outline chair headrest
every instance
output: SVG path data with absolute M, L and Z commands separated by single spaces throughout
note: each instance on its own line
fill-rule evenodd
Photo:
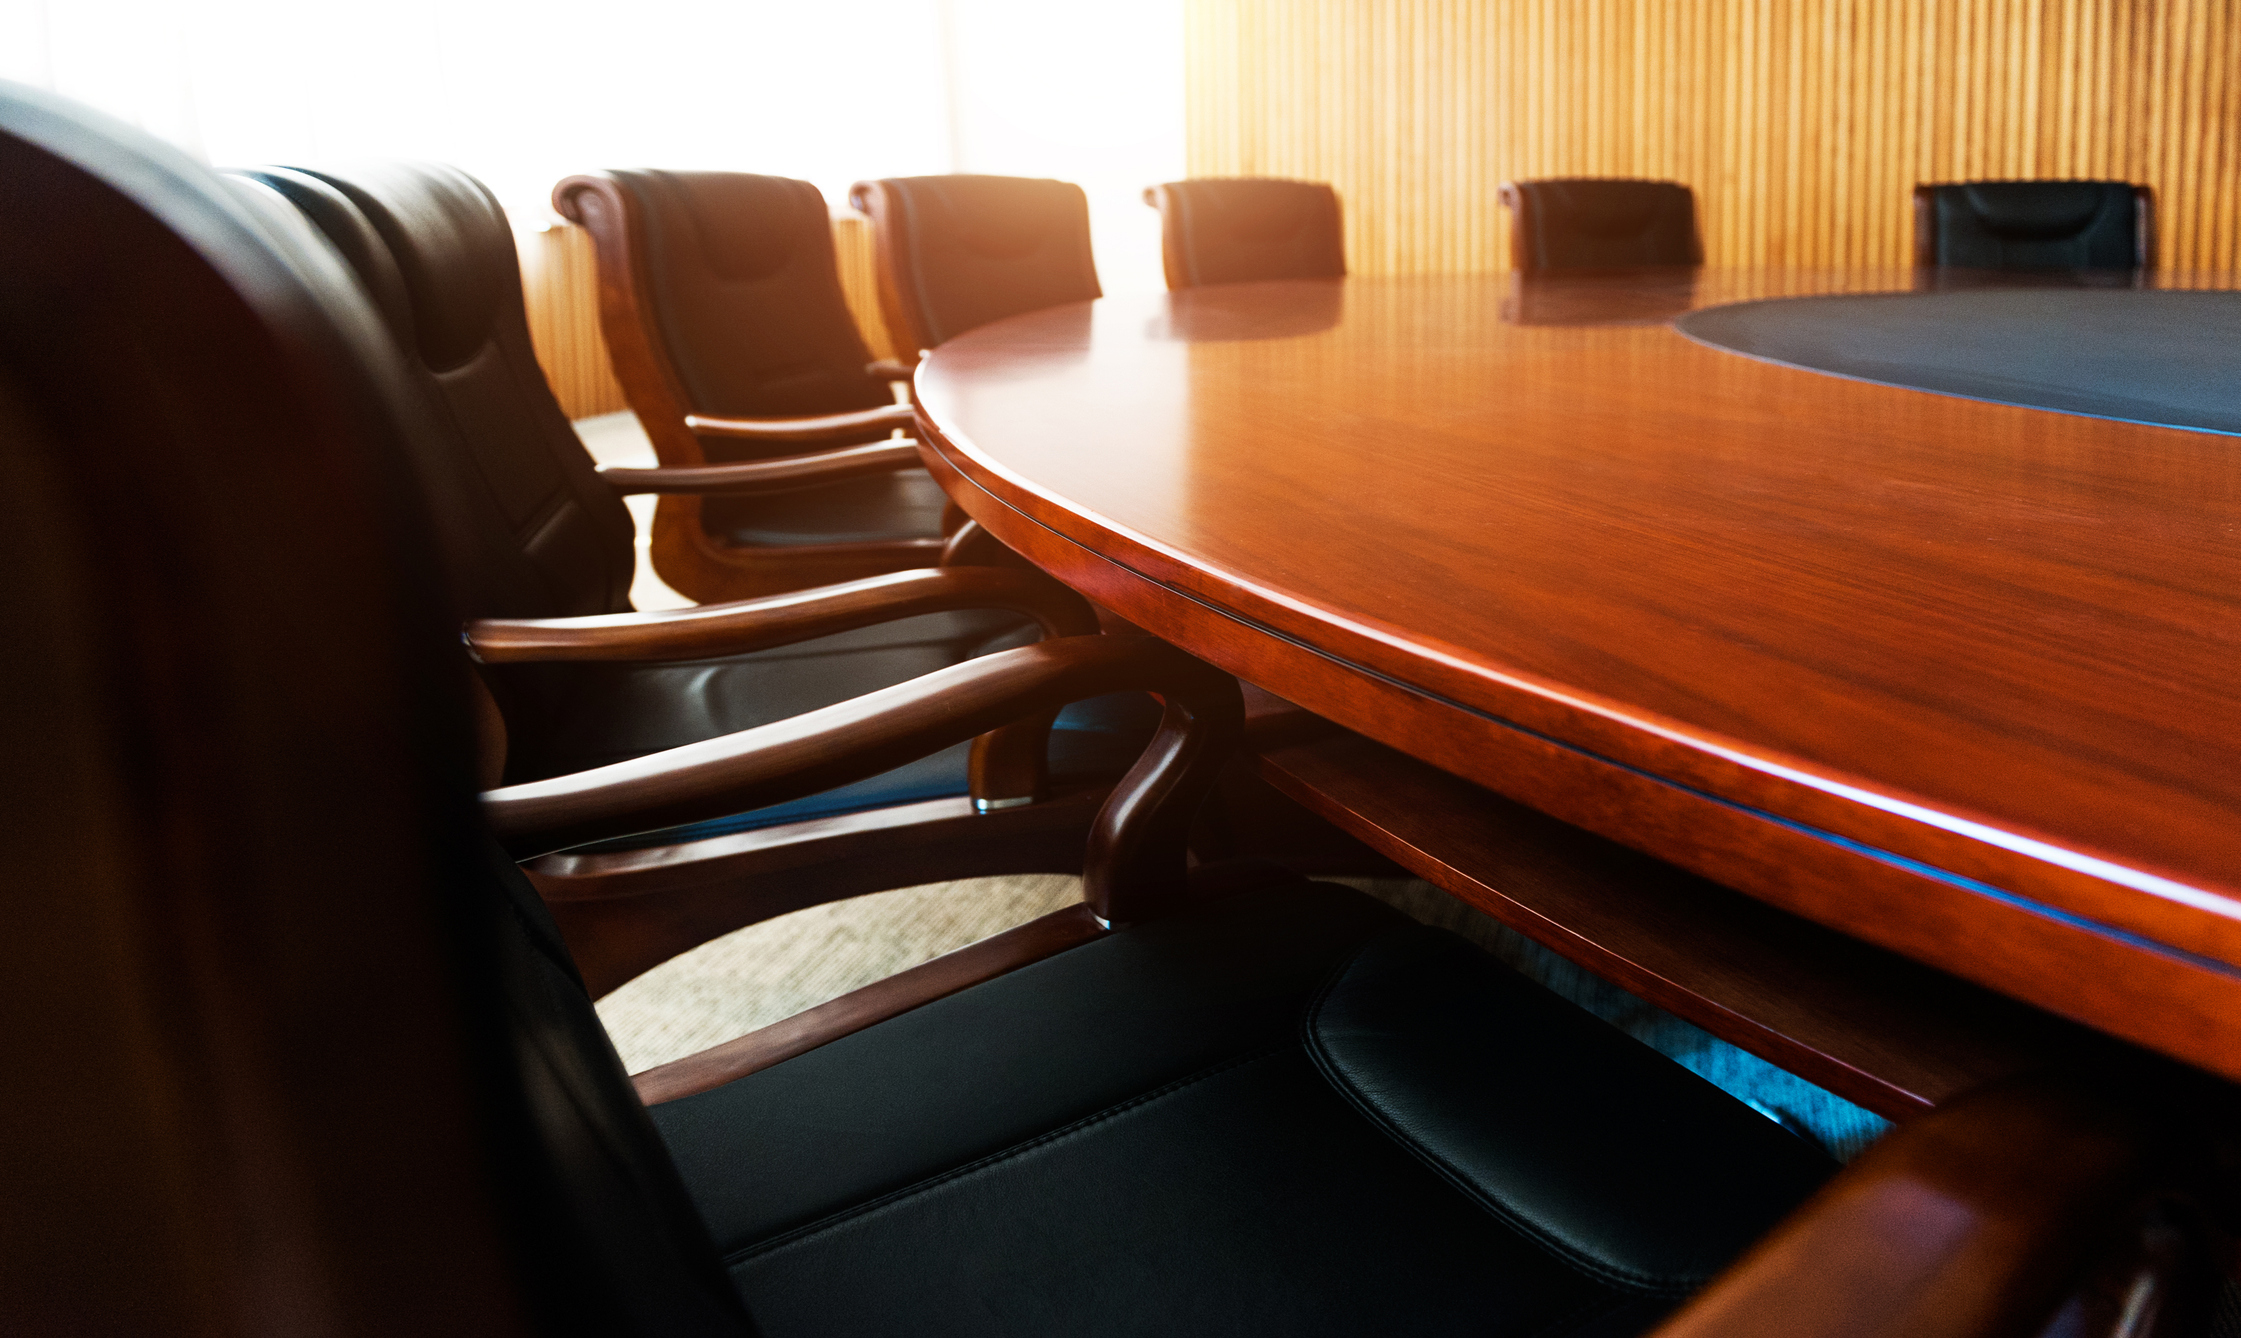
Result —
M 2087 228 L 2115 195 L 2128 204 L 2133 192 L 2128 183 L 2089 181 L 1970 182 L 1957 187 L 1964 201 L 1986 230 L 1997 235 L 2022 239 L 2045 239 L 2071 236 Z
M 432 371 L 444 372 L 466 364 L 495 339 L 498 323 L 521 304 L 521 279 L 510 227 L 500 204 L 483 184 L 457 168 L 430 163 L 374 162 L 306 173 L 324 182 L 356 207 L 387 247 L 412 308 L 412 345 Z

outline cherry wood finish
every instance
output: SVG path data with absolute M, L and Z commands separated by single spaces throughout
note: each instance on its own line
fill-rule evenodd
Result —
M 908 405 L 898 404 L 870 410 L 801 418 L 747 419 L 686 413 L 684 424 L 698 435 L 750 441 L 801 443 L 859 439 L 867 432 L 910 428 L 914 422 L 914 410 Z
M 2187 1142 L 2143 1110 L 2050 1082 L 2006 1085 L 1975 1093 L 1881 1140 L 1657 1331 L 1657 1338 L 1989 1338 L 2040 1333 L 2170 1335 L 2202 1333 L 2211 1271 L 2203 1237 L 2182 1206 L 2152 1201 L 2182 1164 Z
M 2241 625 L 2240 470 L 2226 438 L 1963 400 L 1839 379 L 1720 353 L 1659 326 L 1505 324 L 1502 278 L 1424 277 L 1313 282 L 1223 286 L 1026 313 L 945 343 L 919 370 L 920 432 L 927 464 L 985 529 L 1105 607 L 1247 680 L 1434 766 L 1830 927 L 2229 1076 L 2241 1073 L 2241 702 L 2229 689 Z M 1913 276 L 1712 272 L 1695 276 L 1692 304 L 1788 293 L 1905 290 Z M 2222 278 L 2165 274 L 2156 283 L 2223 287 Z
M 943 568 L 960 567 L 1022 567 L 1033 571 L 1032 565 L 1004 545 L 976 523 L 968 519 L 951 531 L 945 544 L 940 564 Z
M 992 654 L 788 720 L 582 772 L 483 792 L 481 810 L 492 833 L 518 857 L 713 818 L 845 785 L 1023 718 L 1037 718 L 1075 700 L 1132 689 L 1157 691 L 1167 706 L 1160 727 L 1090 826 L 1084 856 L 1085 899 L 1108 921 L 1149 917 L 1180 893 L 1189 825 L 1243 731 L 1238 688 L 1228 677 L 1154 639 L 1097 635 L 1074 637 Z
M 962 609 L 1006 609 L 1035 619 L 1047 638 L 1091 635 L 1099 630 L 1095 614 L 1079 596 L 1038 573 L 1012 569 L 958 567 L 898 572 L 854 582 L 722 604 L 656 611 L 543 619 L 476 619 L 463 632 L 472 656 L 484 663 L 551 661 L 676 661 L 746 653 L 923 614 Z
M 632 1076 L 640 1097 L 650 1105 L 707 1091 L 916 1008 L 1098 938 L 1107 929 L 1085 905 L 1075 905 L 1030 921 L 843 995 L 735 1039 Z
M 1977 1085 L 2113 1049 L 2103 1039 L 1975 986 L 1825 929 L 1499 796 L 1360 736 L 1335 730 L 1318 737 L 1258 750 L 1258 770 L 1275 788 L 1406 868 L 1602 977 L 1857 1104 L 1893 1119 L 1907 1119 Z
M 652 468 L 603 467 L 598 473 L 620 494 L 737 494 L 788 490 L 808 485 L 919 467 L 915 441 L 900 438 L 807 455 L 694 467 Z
M 593 240 L 598 272 L 600 325 L 618 381 L 663 466 L 693 470 L 710 464 L 690 417 L 694 408 L 663 344 L 651 309 L 642 253 L 645 225 L 628 190 L 601 174 L 571 177 L 556 185 L 553 200 L 555 211 L 584 227 Z M 656 508 L 649 550 L 655 569 L 672 588 L 697 601 L 713 602 L 854 579 L 900 569 L 934 564 L 940 553 L 939 539 L 914 539 L 775 547 L 734 545 L 722 541 L 702 523 L 700 496 L 689 493 L 663 496 Z M 834 419 L 774 420 L 768 431 L 758 433 L 742 419 L 703 419 L 698 429 L 729 437 L 759 436 L 764 441 L 828 440 L 854 432 L 856 442 L 898 423 L 883 409 L 869 411 L 863 424 L 835 429 Z M 784 435 L 802 429 L 814 433 L 808 437 Z

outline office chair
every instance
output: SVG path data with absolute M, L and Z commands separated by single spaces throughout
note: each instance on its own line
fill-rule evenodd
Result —
M 883 313 L 899 344 L 923 352 L 977 326 L 1008 316 L 1102 296 L 1091 248 L 1086 198 L 1078 186 L 1061 181 L 977 175 L 951 175 L 859 181 L 851 190 L 850 203 L 872 220 Z
M 797 716 L 1029 639 L 1095 631 L 1095 616 L 1077 596 L 1030 569 L 928 568 L 756 600 L 651 614 L 630 612 L 631 529 L 619 492 L 676 478 L 712 487 L 774 467 L 770 461 L 680 469 L 596 471 L 544 383 L 529 349 L 510 234 L 499 206 L 480 183 L 453 168 L 377 163 L 335 174 L 264 168 L 255 194 L 284 196 L 291 205 L 269 223 L 306 232 L 306 249 L 332 243 L 376 302 L 418 399 L 413 447 L 425 486 L 442 515 L 468 647 L 488 688 L 496 783 L 544 781 Z M 833 788 L 766 807 L 703 816 L 688 827 L 613 833 L 599 848 L 541 860 L 536 870 L 599 991 L 727 929 L 820 899 L 979 874 L 1074 870 L 1095 799 L 1126 767 L 1157 719 L 1149 700 L 1128 695 L 1071 707 L 1056 723 L 1035 719 Z M 748 894 L 758 868 L 791 867 L 789 903 L 777 908 Z M 657 903 L 623 893 L 646 876 L 692 896 Z
M 1914 191 L 1916 266 L 1982 269 L 2148 269 L 2154 266 L 2153 194 L 2147 187 L 2110 181 L 1994 181 L 1915 186 Z
M 671 586 L 702 602 L 738 598 L 936 564 L 945 535 L 946 498 L 909 452 L 887 442 L 892 430 L 911 428 L 911 412 L 888 389 L 908 368 L 873 361 L 840 290 L 828 208 L 808 182 L 740 173 L 629 170 L 570 176 L 554 186 L 553 208 L 591 235 L 599 274 L 601 325 L 618 380 L 665 467 L 792 456 L 804 472 L 788 489 L 761 494 L 667 493 L 658 504 L 652 546 L 655 568 Z M 840 448 L 802 454 L 815 443 Z
M 1512 237 L 1513 268 L 1528 272 L 1571 269 L 1698 265 L 1703 259 L 1692 192 L 1687 186 L 1669 182 L 1604 178 L 1553 178 L 1504 182 L 1499 189 L 1499 201 L 1513 212 Z
M 1198 285 L 1303 278 L 1337 278 L 1346 275 L 1340 206 L 1334 190 L 1326 184 L 1267 178 L 1207 178 L 1165 183 L 1146 188 L 1143 199 L 1161 214 L 1164 268 L 1168 289 L 1178 290 Z

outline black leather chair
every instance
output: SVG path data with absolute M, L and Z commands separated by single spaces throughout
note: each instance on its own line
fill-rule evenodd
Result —
M 1145 189 L 1144 199 L 1161 213 L 1165 277 L 1170 291 L 1208 284 L 1311 278 L 1337 278 L 1346 275 L 1340 205 L 1335 192 L 1328 184 L 1269 178 L 1207 178 L 1165 183 Z
M 8 1268 L 37 1271 L 32 1331 L 726 1334 L 1225 1332 L 1604 1333 L 1639 1329 L 1787 1211 L 1831 1168 L 1775 1125 L 1453 940 L 1352 893 L 1249 872 L 1185 881 L 1181 826 L 1237 725 L 1234 685 L 1150 640 L 1086 636 L 947 669 L 906 706 L 868 702 L 805 750 L 766 731 L 562 796 L 503 791 L 483 808 L 513 841 L 598 826 L 598 813 L 812 788 L 897 746 L 926 747 L 1067 697 L 1136 685 L 1168 695 L 1166 732 L 1101 828 L 1086 910 L 1013 970 L 825 1032 L 814 1048 L 647 1109 L 624 1075 L 537 897 L 478 829 L 457 649 L 406 466 L 420 408 L 370 305 L 337 265 L 178 153 L 28 92 L 0 97 L 0 411 L 15 504 L 0 574 L 13 631 L 42 653 L 8 657 L 0 708 L 8 765 L 6 920 L 10 1000 L 50 1025 L 11 1028 L 10 1069 L 31 1083 L 6 1118 Z
M 1699 265 L 1703 259 L 1692 192 L 1687 186 L 1671 182 L 1608 178 L 1552 178 L 1506 182 L 1499 189 L 1500 202 L 1513 211 L 1512 232 L 1513 268 L 1522 271 Z
M 740 173 L 629 170 L 571 176 L 554 186 L 553 208 L 589 232 L 599 267 L 601 324 L 618 379 L 663 464 L 674 467 L 794 455 L 813 442 L 844 447 L 879 441 L 912 420 L 888 389 L 908 369 L 874 362 L 842 295 L 827 203 L 810 182 Z M 729 599 L 934 564 L 944 538 L 945 495 L 914 461 L 897 457 L 883 470 L 754 495 L 666 496 L 656 519 L 655 566 L 672 586 L 699 600 Z
M 786 468 L 766 462 L 677 470 L 595 470 L 531 357 L 508 227 L 490 192 L 464 173 L 436 165 L 384 164 L 334 174 L 264 168 L 252 193 L 282 195 L 350 262 L 398 344 L 419 407 L 413 444 L 427 493 L 442 507 L 468 642 L 501 715 L 504 765 L 493 783 L 542 782 L 814 711 L 1042 635 L 1095 631 L 1095 617 L 1077 597 L 1032 570 L 955 567 L 904 572 L 793 594 L 649 615 L 630 612 L 631 525 L 618 491 Z M 1131 694 L 1072 707 L 1057 720 L 1046 757 L 1039 720 L 814 794 L 673 828 L 626 833 L 549 871 L 572 935 L 596 916 L 599 937 L 635 945 L 626 962 L 599 962 L 592 975 L 601 990 L 670 954 L 774 910 L 721 892 L 687 933 L 619 923 L 633 905 L 675 930 L 677 912 L 619 896 L 591 856 L 657 848 L 672 885 L 704 854 L 712 887 L 735 886 L 771 858 L 800 866 L 802 841 L 839 818 L 851 823 L 825 891 L 839 897 L 883 887 L 1036 868 L 1072 871 L 1094 792 L 1121 774 L 1157 718 L 1149 700 Z M 1023 828 L 1049 838 L 1031 857 Z M 569 903 L 570 877 L 586 889 L 583 905 Z M 286 212 L 272 226 L 306 225 Z
M 1991 181 L 1915 186 L 1915 265 L 1986 270 L 2038 269 L 2133 270 L 2154 267 L 2153 193 L 2146 187 L 2112 181 Z
M 1053 180 L 974 175 L 948 175 L 858 182 L 850 192 L 851 205 L 872 219 L 884 317 L 898 343 L 914 350 L 928 350 L 963 332 L 1004 317 L 1102 296 L 1091 247 L 1086 198 L 1078 185 Z

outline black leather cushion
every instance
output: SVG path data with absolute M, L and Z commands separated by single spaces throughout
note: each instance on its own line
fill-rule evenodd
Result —
M 916 1334 L 1286 1333 L 1617 1333 L 1638 1331 L 1812 1191 L 1834 1165 L 1735 1100 L 1461 943 L 1348 890 L 1287 880 L 1104 938 L 710 1092 L 653 1108 L 653 1117 L 758 1323 L 772 1337 L 890 1331 L 901 1313 Z
M 1929 188 L 1934 233 L 1933 264 L 1974 268 L 2084 268 L 2129 269 L 2140 265 L 2137 192 L 2130 183 L 2107 181 L 2013 181 L 1951 184 Z
M 1511 183 L 1515 194 L 1516 255 L 1522 270 L 1697 264 L 1701 259 L 1692 192 L 1684 185 L 1669 182 L 1594 178 L 1555 178 Z
M 1335 191 L 1323 183 L 1257 178 L 1185 180 L 1154 188 L 1162 213 L 1167 275 L 1171 287 L 1295 278 L 1331 278 L 1345 275 L 1341 215 Z
M 899 251 L 890 257 L 900 301 L 919 316 L 930 346 L 1006 316 L 1100 297 L 1092 253 L 1086 199 L 1078 185 L 1054 180 L 971 175 L 886 179 L 878 183 L 894 213 L 891 235 L 899 240 Z
M 604 484 L 549 389 L 529 343 L 516 249 L 503 211 L 482 184 L 448 166 L 389 163 L 354 168 L 347 176 L 275 168 L 253 174 L 294 203 L 343 254 L 388 320 L 409 365 L 427 389 L 445 440 L 422 460 L 430 493 L 464 512 L 477 537 L 459 577 L 468 607 L 479 616 L 562 616 L 626 611 L 634 567 L 633 524 L 620 499 Z
M 906 537 L 940 537 L 948 497 L 929 475 L 917 468 L 774 494 L 740 497 L 714 496 L 703 500 L 703 525 L 734 544 L 782 546 L 807 544 L 863 542 Z M 710 457 L 719 460 L 737 455 L 709 444 Z
M 753 417 L 813 415 L 876 407 L 893 402 L 886 384 L 866 374 L 870 354 L 842 297 L 827 203 L 810 182 L 740 173 L 635 170 L 609 173 L 631 195 L 644 228 L 647 289 L 656 321 L 693 411 L 709 415 Z

